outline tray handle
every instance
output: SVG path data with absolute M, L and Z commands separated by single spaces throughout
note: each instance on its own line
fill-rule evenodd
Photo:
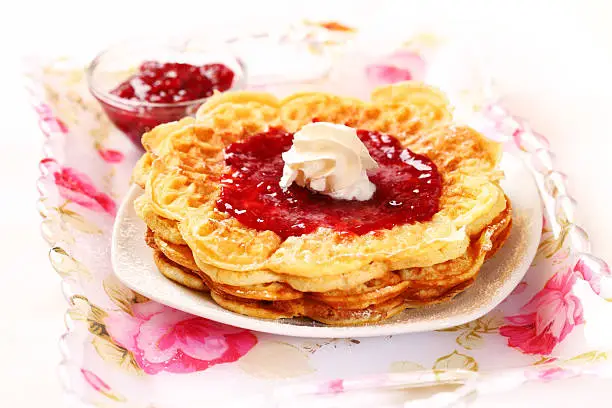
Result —
M 545 216 L 550 223 L 555 239 L 564 239 L 569 240 L 572 253 L 575 261 L 574 265 L 584 263 L 595 276 L 584 276 L 591 284 L 592 290 L 599 295 L 598 285 L 593 284 L 594 279 L 612 276 L 610 268 L 604 260 L 592 254 L 590 240 L 586 231 L 576 221 L 576 201 L 570 194 L 567 187 L 567 176 L 555 168 L 555 156 L 549 148 L 550 143 L 544 136 L 532 130 L 526 121 L 510 114 L 501 104 L 494 102 L 486 105 L 481 114 L 487 119 L 493 122 L 494 126 L 501 132 L 512 138 L 516 147 L 522 151 L 527 158 L 528 166 L 534 175 L 543 203 Z

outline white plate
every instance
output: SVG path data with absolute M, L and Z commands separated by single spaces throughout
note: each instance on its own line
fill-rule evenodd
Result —
M 541 234 L 542 218 L 540 199 L 532 176 L 520 159 L 505 153 L 501 165 L 506 177 L 502 184 L 513 205 L 513 227 L 507 242 L 496 255 L 484 264 L 474 284 L 450 302 L 417 309 L 409 309 L 390 319 L 376 324 L 352 327 L 338 327 L 328 326 L 306 319 L 290 319 L 270 320 L 247 317 L 221 308 L 206 294 L 188 289 L 169 280 L 159 273 L 153 261 L 151 249 L 145 244 L 144 238 L 146 226 L 133 210 L 133 200 L 143 192 L 138 186 L 133 186 L 121 206 L 114 226 L 112 246 L 112 261 L 115 274 L 124 284 L 137 292 L 166 305 L 219 322 L 247 329 L 291 336 L 331 338 L 385 336 L 403 333 L 437 330 L 465 323 L 486 314 L 506 298 L 521 280 L 529 267 L 537 249 Z

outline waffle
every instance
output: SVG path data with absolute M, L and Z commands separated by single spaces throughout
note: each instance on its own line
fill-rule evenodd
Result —
M 406 308 L 447 301 L 470 285 L 486 258 L 501 246 L 507 237 L 511 223 L 510 204 L 499 185 L 502 174 L 496 169 L 502 148 L 468 127 L 453 124 L 448 102 L 442 92 L 421 84 L 407 82 L 376 89 L 370 103 L 323 93 L 301 93 L 279 100 L 270 94 L 253 92 L 229 92 L 213 95 L 198 111 L 195 117 L 159 126 L 143 136 L 143 145 L 147 151 L 134 168 L 133 181 L 144 188 L 144 194 L 135 201 L 136 211 L 148 226 L 148 243 L 154 248 L 156 265 L 165 276 L 193 289 L 210 288 L 212 299 L 229 310 L 261 318 L 306 316 L 325 323 L 344 325 L 369 323 L 387 318 Z M 391 134 L 412 151 L 428 156 L 436 165 L 444 181 L 439 210 L 430 221 L 401 225 L 360 235 L 342 234 L 328 228 L 320 228 L 311 233 L 282 239 L 272 231 L 260 231 L 246 227 L 229 215 L 216 209 L 215 204 L 220 192 L 220 179 L 226 170 L 222 150 L 229 144 L 277 126 L 293 132 L 314 119 Z
M 399 270 L 392 272 L 386 271 L 376 278 L 354 285 L 350 288 L 335 289 L 317 292 L 300 290 L 291 279 L 262 282 L 239 286 L 220 282 L 217 277 L 197 268 L 189 257 L 188 251 L 171 244 L 169 249 L 168 244 L 156 237 L 152 230 L 147 231 L 146 241 L 154 250 L 154 261 L 163 275 L 180 284 L 196 290 L 209 290 L 213 299 L 222 306 L 235 312 L 258 318 L 277 318 L 308 317 L 324 323 L 342 325 L 373 323 L 392 316 L 406 308 L 414 308 L 447 301 L 471 285 L 485 260 L 494 254 L 507 238 L 511 224 L 511 208 L 507 208 L 473 240 L 468 249 L 462 256 L 434 266 Z

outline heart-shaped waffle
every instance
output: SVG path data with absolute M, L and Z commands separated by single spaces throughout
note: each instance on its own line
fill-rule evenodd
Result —
M 318 92 L 298 93 L 280 101 L 270 94 L 254 92 L 229 92 L 216 94 L 200 107 L 195 117 L 159 126 L 143 136 L 143 145 L 147 151 L 135 167 L 133 180 L 146 190 L 136 203 L 136 210 L 150 228 L 157 265 L 171 277 L 182 271 L 190 276 L 176 280 L 184 283 L 198 275 L 211 290 L 213 299 L 230 310 L 259 317 L 307 316 L 331 324 L 356 324 L 383 319 L 406 308 L 449 299 L 472 283 L 485 258 L 502 244 L 507 236 L 511 222 L 510 205 L 498 183 L 502 175 L 495 169 L 501 156 L 501 146 L 468 127 L 453 124 L 448 101 L 440 91 L 419 83 L 406 82 L 376 89 L 369 102 Z M 344 124 L 355 128 L 391 134 L 405 147 L 432 160 L 443 179 L 438 210 L 430 220 L 403 224 L 362 234 L 346 234 L 327 227 L 284 239 L 273 231 L 246 227 L 229 213 L 219 210 L 216 205 L 222 186 L 221 180 L 228 169 L 223 153 L 227 146 L 273 128 L 294 132 L 314 120 Z M 351 301 L 339 302 L 343 296 Z

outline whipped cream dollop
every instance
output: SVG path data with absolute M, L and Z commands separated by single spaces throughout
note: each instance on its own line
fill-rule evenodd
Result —
M 328 195 L 335 199 L 364 201 L 373 197 L 376 187 L 368 178 L 366 171 L 378 167 L 377 162 L 373 160 L 365 146 L 358 137 L 355 129 L 344 125 L 322 122 L 307 124 L 294 134 L 292 148 L 281 155 L 284 161 L 283 175 L 279 183 L 282 189 L 287 189 L 294 183 L 318 193 Z

